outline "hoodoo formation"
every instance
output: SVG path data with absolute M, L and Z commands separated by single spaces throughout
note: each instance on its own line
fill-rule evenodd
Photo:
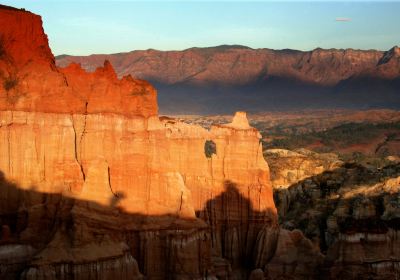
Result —
M 210 130 L 157 116 L 156 90 L 148 83 L 128 76 L 118 79 L 111 64 L 107 62 L 92 73 L 87 73 L 76 63 L 63 68 L 57 68 L 42 26 L 41 18 L 33 13 L 0 5 L 0 220 L 1 228 L 0 251 L 0 279 L 248 279 L 275 278 L 289 273 L 294 277 L 310 277 L 321 260 L 320 254 L 300 232 L 279 229 L 267 164 L 263 157 L 259 132 L 248 124 L 245 113 L 238 113 L 231 124 L 212 126 Z

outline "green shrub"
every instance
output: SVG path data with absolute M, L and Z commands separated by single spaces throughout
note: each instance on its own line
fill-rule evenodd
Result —
M 212 154 L 216 154 L 217 153 L 216 146 L 215 142 L 214 142 L 211 140 L 206 140 L 204 147 L 204 151 L 207 158 L 211 158 L 212 156 Z
M 133 96 L 142 96 L 147 94 L 147 89 L 144 87 L 142 87 L 139 89 L 136 88 L 131 91 L 130 95 Z
M 11 77 L 6 78 L 3 83 L 3 87 L 4 87 L 6 91 L 8 91 L 16 87 L 18 83 L 18 79 L 15 77 L 9 76 Z

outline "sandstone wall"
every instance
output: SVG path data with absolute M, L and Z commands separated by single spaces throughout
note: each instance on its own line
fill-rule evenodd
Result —
M 87 73 L 75 65 L 60 70 L 56 67 L 54 57 L 48 45 L 48 39 L 42 27 L 41 17 L 29 12 L 0 5 L 0 110 L 34 111 L 56 113 L 71 113 L 104 112 L 117 113 L 132 116 L 151 116 L 157 114 L 156 91 L 150 84 L 144 81 L 132 79 L 129 75 L 119 80 L 110 64 L 106 62 L 93 73 Z
M 252 275 L 269 274 L 280 278 L 289 267 L 293 268 L 302 251 L 315 255 L 314 249 L 302 235 L 277 229 L 277 214 L 273 199 L 268 166 L 263 157 L 259 131 L 249 126 L 245 112 L 238 112 L 230 124 L 212 126 L 210 130 L 157 116 L 156 91 L 149 83 L 127 76 L 119 79 L 108 61 L 91 73 L 86 73 L 79 65 L 73 64 L 61 69 L 56 67 L 43 30 L 40 17 L 29 12 L 0 5 L 0 168 L 0 279 L 157 279 L 245 279 L 254 268 Z M 267 267 L 271 260 L 273 268 Z
M 32 112 L 2 111 L 0 115 L 0 146 L 1 152 L 0 167 L 5 181 L 12 182 L 14 188 L 25 191 L 29 194 L 13 196 L 11 187 L 1 189 L 2 213 L 13 213 L 16 219 L 25 213 L 23 228 L 12 230 L 11 237 L 28 242 L 37 239 L 46 248 L 35 256 L 35 265 L 39 264 L 98 261 L 99 255 L 92 255 L 82 259 L 82 252 L 96 247 L 107 258 L 125 255 L 124 251 L 110 253 L 92 236 L 100 234 L 112 244 L 119 241 L 131 245 L 129 250 L 141 260 L 140 264 L 147 276 L 164 277 L 169 269 L 171 273 L 200 276 L 212 271 L 211 255 L 228 259 L 233 267 L 242 267 L 246 257 L 251 257 L 259 230 L 266 224 L 276 224 L 276 212 L 272 198 L 268 167 L 262 155 L 259 133 L 248 125 L 244 115 L 235 117 L 247 125 L 235 124 L 215 126 L 209 131 L 202 128 L 168 120 L 160 121 L 158 117 L 144 118 L 129 118 L 118 115 L 106 114 L 69 115 Z M 168 254 L 173 254 L 177 245 L 177 251 L 173 258 L 179 258 L 188 272 L 180 267 L 167 266 L 161 270 L 159 264 L 165 262 L 164 250 L 168 249 Z M 214 142 L 216 151 L 208 158 L 205 152 L 206 139 Z M 35 233 L 46 228 L 48 238 L 36 238 Z M 170 228 L 183 231 L 179 233 L 167 232 Z M 76 253 L 59 254 L 59 250 L 65 250 Z M 63 200 L 73 200 L 67 205 L 61 205 Z M 47 222 L 41 220 L 42 215 L 46 216 Z M 57 196 L 59 202 L 50 202 Z M 68 218 L 73 220 L 67 225 Z M 53 225 L 57 220 L 60 225 Z M 204 249 L 198 246 L 203 243 Z

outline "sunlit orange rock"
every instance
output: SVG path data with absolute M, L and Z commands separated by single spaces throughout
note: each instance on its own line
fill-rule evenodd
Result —
M 86 73 L 78 64 L 72 64 L 64 68 L 58 70 L 64 74 L 73 95 L 78 97 L 85 102 L 85 113 L 116 113 L 128 116 L 151 116 L 157 114 L 156 91 L 148 82 L 134 79 L 130 76 L 126 76 L 121 79 L 118 79 L 114 70 L 109 62 L 105 61 L 103 67 L 98 67 L 94 73 Z
M 0 6 L 1 45 L 2 53 L 0 60 L 1 82 L 0 89 L 0 209 L 3 240 L 0 244 L 0 279 L 64 279 L 70 277 L 77 279 L 99 278 L 104 279 L 142 279 L 142 273 L 149 279 L 193 279 L 235 274 L 244 276 L 248 268 L 254 265 L 252 258 L 258 233 L 263 227 L 276 225 L 276 211 L 273 200 L 268 166 L 263 157 L 259 131 L 249 126 L 245 112 L 238 113 L 230 124 L 212 126 L 210 130 L 169 119 L 158 119 L 155 89 L 149 83 L 127 76 L 119 80 L 110 63 L 106 61 L 103 66 L 90 73 L 83 71 L 79 65 L 73 64 L 61 69 L 56 68 L 41 25 L 40 17 L 28 12 Z
M 0 6 L 0 156 L 0 279 L 167 279 L 246 279 L 261 279 L 265 276 L 287 276 L 288 272 L 301 278 L 311 276 L 322 259 L 318 251 L 298 230 L 290 232 L 279 228 L 272 192 L 269 167 L 263 157 L 260 132 L 249 125 L 245 112 L 236 113 L 231 123 L 214 125 L 208 130 L 201 127 L 157 116 L 156 91 L 149 83 L 126 76 L 119 79 L 109 61 L 88 74 L 77 64 L 71 64 L 63 68 L 56 67 L 43 30 L 40 17 L 26 11 Z M 217 67 L 210 72 L 221 71 Z
M 119 81 L 110 63 L 106 62 L 93 73 L 87 73 L 75 65 L 59 70 L 55 65 L 54 57 L 48 45 L 48 39 L 43 30 L 41 18 L 33 13 L 8 7 L 0 6 L 0 16 L 0 110 L 33 111 L 55 113 L 116 113 L 131 116 L 151 116 L 157 114 L 156 91 L 150 84 L 144 81 L 132 79 L 129 75 Z
M 156 117 L 146 119 L 142 117 L 130 118 L 117 115 L 101 114 L 73 115 L 30 112 L 5 111 L 0 113 L 2 122 L 0 130 L 0 149 L 3 156 L 0 160 L 0 168 L 7 179 L 28 192 L 45 193 L 49 196 L 61 196 L 78 200 L 69 210 L 77 224 L 87 224 L 84 228 L 111 228 L 109 234 L 113 235 L 120 231 L 161 230 L 172 228 L 190 229 L 202 232 L 192 242 L 206 242 L 214 254 L 227 258 L 235 267 L 240 267 L 243 256 L 252 256 L 252 247 L 259 231 L 263 225 L 276 223 L 276 212 L 272 198 L 268 167 L 262 156 L 259 133 L 253 128 L 242 129 L 229 125 L 215 126 L 209 131 L 203 128 L 186 124 L 160 120 Z M 28 201 L 27 213 L 35 213 L 39 215 L 28 214 L 28 226 L 21 233 L 25 240 L 31 239 L 36 231 L 35 216 L 40 217 L 45 210 L 40 210 L 34 201 Z M 141 263 L 144 273 L 151 276 L 154 272 L 148 265 L 162 261 L 162 256 L 153 257 L 148 264 Z M 216 144 L 216 152 L 208 158 L 205 152 L 206 139 Z M 81 230 L 74 233 L 75 239 L 83 239 Z M 196 263 L 196 273 L 201 274 L 200 263 Z M 161 249 L 158 245 L 150 250 L 154 253 Z M 211 226 L 211 237 L 208 232 L 206 222 Z M 127 242 L 124 237 L 116 240 Z M 56 254 L 49 249 L 47 254 Z M 122 219 L 118 213 L 124 213 Z M 29 228 L 31 223 L 35 230 Z M 3 193 L 2 198 L 8 197 Z M 22 203 L 23 199 L 15 203 Z

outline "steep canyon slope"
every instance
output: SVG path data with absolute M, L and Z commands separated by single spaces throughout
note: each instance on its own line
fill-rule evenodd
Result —
M 263 157 L 259 132 L 249 125 L 245 113 L 238 112 L 231 123 L 212 126 L 210 130 L 157 116 L 156 91 L 149 83 L 127 75 L 119 79 L 109 61 L 88 74 L 76 63 L 60 69 L 56 66 L 39 16 L 23 10 L 0 6 L 0 187 L 0 279 L 145 279 L 262 279 L 266 277 L 276 278 L 288 273 L 299 279 L 312 277 L 323 258 L 313 244 L 299 232 L 279 229 L 267 164 Z
M 334 154 L 319 154 L 303 149 L 292 151 L 280 149 L 273 149 L 265 151 L 272 171 L 271 176 L 275 200 L 279 213 L 281 226 L 287 229 L 298 228 L 319 247 L 326 255 L 322 266 L 321 273 L 327 279 L 397 279 L 400 275 L 399 232 L 400 210 L 400 164 L 398 160 L 381 168 L 366 167 L 357 163 L 343 162 Z

